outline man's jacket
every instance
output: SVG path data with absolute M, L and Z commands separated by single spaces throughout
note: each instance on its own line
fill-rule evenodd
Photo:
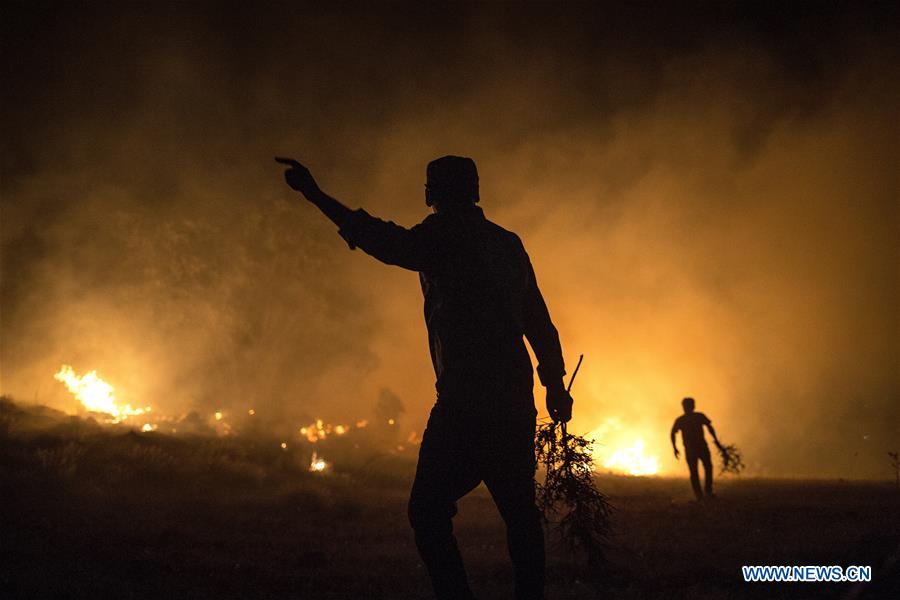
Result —
M 409 229 L 373 217 L 362 210 L 353 211 L 341 227 L 340 233 L 352 249 L 358 247 L 382 262 L 419 272 L 424 298 L 424 309 L 432 360 L 437 380 L 438 404 L 478 414 L 534 413 L 532 364 L 522 337 L 526 336 L 538 360 L 537 372 L 543 385 L 562 378 L 565 373 L 559 338 L 537 284 L 531 262 L 518 236 L 487 220 L 479 207 L 474 205 L 451 212 L 432 214 L 421 223 Z

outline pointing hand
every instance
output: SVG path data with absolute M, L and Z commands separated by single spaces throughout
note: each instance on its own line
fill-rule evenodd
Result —
M 678 449 L 676 447 L 674 450 L 674 456 L 676 460 L 678 460 L 680 456 L 680 453 Z
M 293 189 L 302 193 L 308 198 L 313 194 L 319 191 L 319 188 L 308 168 L 307 168 L 299 162 L 290 158 L 275 157 L 276 162 L 286 165 L 289 167 L 284 174 L 287 184 Z

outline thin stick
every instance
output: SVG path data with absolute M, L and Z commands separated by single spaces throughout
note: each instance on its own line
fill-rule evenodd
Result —
M 567 393 L 570 393 L 576 376 L 582 363 L 584 355 L 581 354 L 575 369 L 572 374 L 570 381 L 567 388 Z M 568 438 L 566 422 L 562 422 L 561 427 L 562 437 L 564 441 Z
M 583 359 L 584 355 L 580 354 L 579 360 L 573 373 L 567 388 L 567 392 L 570 392 L 575 378 L 577 374 Z

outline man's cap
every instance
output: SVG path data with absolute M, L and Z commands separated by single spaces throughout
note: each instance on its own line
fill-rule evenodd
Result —
M 477 168 L 473 158 L 449 155 L 433 160 L 428 164 L 426 173 L 428 186 L 434 189 L 440 189 L 444 195 L 464 201 L 479 202 L 479 182 Z

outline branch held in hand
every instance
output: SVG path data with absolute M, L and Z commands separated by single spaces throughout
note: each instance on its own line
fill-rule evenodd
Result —
M 742 459 L 742 454 L 738 448 L 734 445 L 725 445 L 719 444 L 718 448 L 722 464 L 720 474 L 724 474 L 728 473 L 738 475 L 744 470 L 745 466 Z
M 549 422 L 538 425 L 536 436 L 536 458 L 546 469 L 544 483 L 536 483 L 536 501 L 546 523 L 556 522 L 561 538 L 571 551 L 585 554 L 589 564 L 596 565 L 602 561 L 604 548 L 608 545 L 611 528 L 610 520 L 612 509 L 607 497 L 594 487 L 591 449 L 592 441 L 569 433 L 564 422 Z M 566 390 L 570 392 L 576 375 L 583 359 L 582 354 Z

